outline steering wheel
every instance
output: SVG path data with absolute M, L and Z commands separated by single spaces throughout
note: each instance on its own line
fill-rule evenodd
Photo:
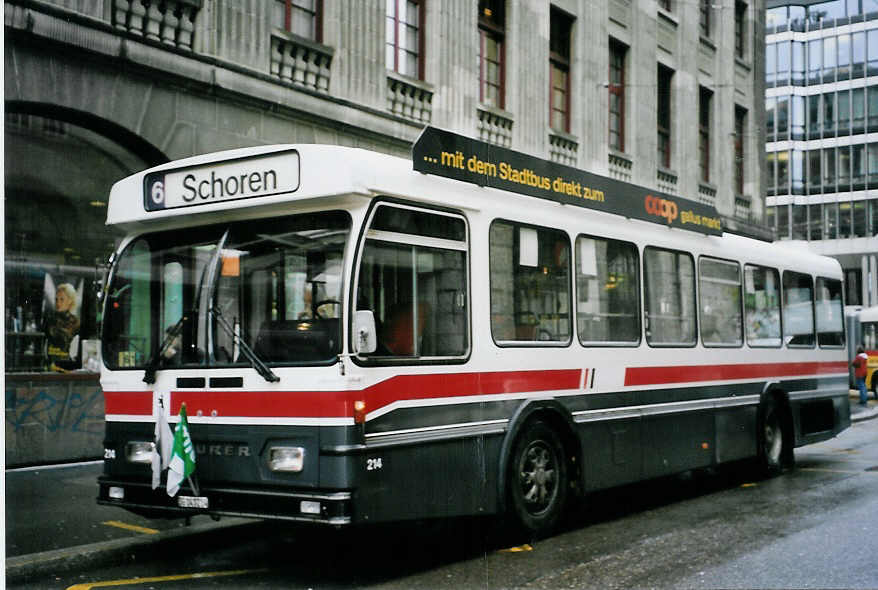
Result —
M 341 305 L 340 301 L 336 299 L 323 299 L 315 303 L 312 307 L 314 317 L 318 317 L 322 319 L 328 319 L 327 317 L 320 314 L 318 310 L 321 306 L 329 304 Z

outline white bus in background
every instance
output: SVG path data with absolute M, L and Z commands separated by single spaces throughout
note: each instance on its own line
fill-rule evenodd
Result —
M 352 148 L 318 145 L 266 146 L 205 155 L 166 164 L 118 182 L 111 192 L 107 222 L 128 232 L 114 258 L 105 297 L 102 384 L 106 399 L 105 468 L 97 501 L 153 516 L 240 515 L 343 525 L 446 516 L 506 513 L 530 533 L 546 533 L 557 523 L 572 496 L 649 478 L 751 458 L 770 474 L 793 462 L 793 448 L 832 437 L 850 425 L 840 265 L 834 260 L 722 232 L 716 212 L 698 204 L 428 128 L 408 160 Z M 150 485 L 155 423 L 159 412 L 173 423 L 185 402 L 197 453 L 197 490 L 187 484 L 174 499 Z

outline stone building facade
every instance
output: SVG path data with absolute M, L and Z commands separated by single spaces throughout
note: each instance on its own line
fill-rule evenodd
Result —
M 12 0 L 5 2 L 5 243 L 7 415 L 40 391 L 40 382 L 67 379 L 65 371 L 78 372 L 59 408 L 89 397 L 76 393 L 95 364 L 92 355 L 100 318 L 95 294 L 104 262 L 119 237 L 103 226 L 108 191 L 113 182 L 144 167 L 196 154 L 259 144 L 312 142 L 356 146 L 404 156 L 426 124 L 715 206 L 730 229 L 767 237 L 763 225 L 764 13 L 762 0 L 552 0 L 161 0 Z M 63 284 L 75 291 L 76 338 L 50 349 L 46 344 L 47 322 L 61 312 L 56 300 Z M 11 439 L 7 428 L 7 463 L 35 461 Z M 85 413 L 96 421 L 101 408 Z

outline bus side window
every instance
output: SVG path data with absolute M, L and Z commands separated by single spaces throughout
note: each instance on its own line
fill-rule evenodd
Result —
M 781 347 L 781 306 L 779 273 L 776 269 L 752 265 L 745 265 L 744 275 L 745 297 L 745 320 L 747 344 L 751 347 Z
M 544 342 L 566 345 L 570 342 L 572 333 L 570 295 L 570 246 L 567 234 L 559 230 L 497 220 L 492 223 L 489 235 L 490 249 L 491 329 L 494 340 L 500 344 L 519 344 L 531 342 Z
M 406 207 L 379 205 L 373 217 L 361 258 L 357 291 L 357 310 L 372 310 L 376 322 L 377 348 L 369 357 L 442 358 L 464 356 L 468 350 L 467 244 L 465 224 L 460 216 L 422 211 Z
M 841 347 L 845 344 L 844 331 L 844 313 L 842 295 L 842 286 L 841 281 L 818 277 L 816 285 L 816 320 L 818 343 L 821 347 Z
M 701 334 L 703 345 L 710 347 L 738 347 L 743 343 L 742 328 L 741 290 L 740 268 L 737 263 L 704 257 L 700 259 L 699 268 L 700 301 L 701 311 Z
M 801 347 L 813 347 L 815 343 L 814 324 L 813 281 L 810 275 L 785 270 L 783 274 L 783 324 L 784 340 L 788 346 Z
M 579 236 L 576 241 L 576 263 L 577 305 L 576 309 L 579 340 L 584 345 L 620 345 L 637 346 L 641 338 L 639 306 L 639 275 L 638 250 L 634 244 L 608 239 Z
M 694 346 L 696 342 L 696 315 L 694 262 L 690 254 L 647 246 L 644 252 L 644 265 L 646 334 L 647 342 L 652 346 Z

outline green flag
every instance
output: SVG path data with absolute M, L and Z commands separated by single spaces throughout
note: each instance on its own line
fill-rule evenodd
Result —
M 194 446 L 190 436 L 185 404 L 182 404 L 179 415 L 180 419 L 175 431 L 172 455 L 168 466 L 167 487 L 168 496 L 175 496 L 179 490 L 182 481 L 192 475 L 195 469 L 195 462 L 196 458 Z

